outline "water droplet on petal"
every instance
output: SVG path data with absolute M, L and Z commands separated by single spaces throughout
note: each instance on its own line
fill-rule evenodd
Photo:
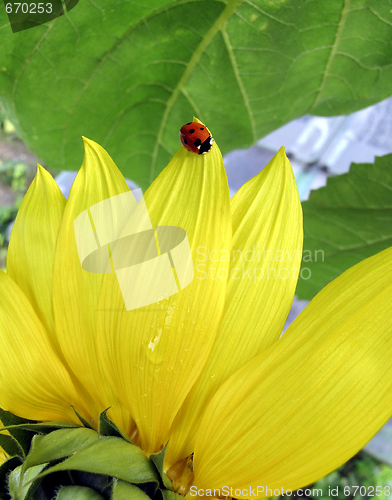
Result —
M 157 331 L 158 331 L 158 335 L 151 339 L 148 345 L 148 348 L 153 352 L 156 347 L 158 344 L 162 335 L 162 328 L 158 328 Z

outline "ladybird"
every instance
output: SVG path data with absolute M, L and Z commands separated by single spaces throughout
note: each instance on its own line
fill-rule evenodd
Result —
M 181 127 L 179 135 L 182 144 L 187 150 L 192 152 L 196 154 L 204 154 L 210 151 L 213 143 L 213 139 L 210 134 L 208 130 L 202 123 L 196 122 L 189 122 Z

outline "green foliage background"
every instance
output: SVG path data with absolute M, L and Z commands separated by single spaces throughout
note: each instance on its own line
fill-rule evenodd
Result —
M 152 0 L 140 2 L 111 0 L 82 0 L 71 12 L 49 23 L 18 33 L 12 33 L 4 8 L 0 10 L 0 94 L 2 103 L 21 136 L 35 153 L 52 168 L 78 169 L 82 161 L 82 134 L 96 141 L 108 150 L 124 173 L 145 188 L 165 166 L 179 145 L 178 129 L 195 115 L 208 125 L 224 153 L 232 149 L 251 145 L 259 138 L 294 118 L 305 114 L 332 115 L 352 112 L 392 95 L 392 17 L 390 0 L 175 0 Z
M 305 278 L 299 280 L 296 292 L 300 298 L 309 300 L 331 281 L 346 270 L 364 259 L 392 246 L 392 154 L 377 158 L 374 164 L 352 164 L 349 173 L 329 178 L 327 186 L 311 193 L 309 200 L 303 202 L 304 226 L 304 249 L 308 250 L 309 262 L 304 251 L 303 267 L 310 270 L 311 280 L 307 271 L 303 274 Z M 317 253 L 321 248 L 322 252 Z

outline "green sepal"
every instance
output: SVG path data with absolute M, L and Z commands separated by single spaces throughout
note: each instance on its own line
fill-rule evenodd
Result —
M 114 437 L 101 437 L 78 451 L 64 461 L 44 471 L 42 477 L 58 471 L 75 470 L 110 476 L 115 478 L 134 483 L 159 483 L 159 479 L 155 467 L 140 448 L 120 438 Z
M 9 432 L 18 443 L 20 447 L 25 455 L 29 452 L 31 441 L 34 435 L 34 433 L 30 431 L 23 429 L 19 427 L 20 424 L 33 424 L 38 422 L 35 421 L 24 419 L 13 414 L 0 408 L 0 419 L 2 423 L 5 428 L 11 426 L 18 426 L 17 428 L 7 429 Z
M 47 463 L 67 457 L 80 450 L 100 438 L 97 432 L 83 427 L 75 429 L 62 429 L 56 430 L 46 435 L 37 435 L 33 438 L 30 452 L 27 456 L 23 466 L 24 470 L 40 464 Z
M 37 421 L 35 420 L 28 420 L 13 414 L 1 408 L 0 409 L 0 419 L 4 426 L 5 425 L 18 425 L 23 423 L 30 424 L 37 423 Z
M 13 457 L 4 462 L 0 467 L 0 500 L 9 500 L 7 479 L 10 473 L 11 472 L 22 464 L 22 460 L 18 457 Z
M 11 431 L 16 430 L 26 430 L 31 431 L 35 433 L 47 434 L 55 430 L 65 428 L 80 428 L 81 426 L 77 424 L 69 422 L 63 422 L 57 421 L 59 422 L 50 422 L 42 423 L 42 422 L 31 424 L 7 425 L 7 426 L 0 428 L 0 432 L 3 430 Z
M 17 456 L 23 459 L 24 457 L 24 453 L 21 447 L 14 437 L 10 435 L 0 434 L 0 447 L 10 456 Z
M 150 460 L 152 461 L 156 468 L 158 472 L 164 487 L 170 490 L 172 490 L 172 483 L 164 472 L 164 460 L 167 449 L 168 443 L 166 445 L 160 453 L 150 455 Z
M 74 470 L 68 470 L 66 471 L 62 471 L 49 475 L 44 482 L 48 481 L 48 482 L 52 483 L 57 481 L 57 477 L 67 474 L 72 481 L 73 482 L 67 483 L 64 482 L 58 483 L 64 486 L 69 485 L 77 485 L 87 487 L 93 489 L 103 496 L 105 499 L 110 498 L 111 493 L 113 484 L 113 478 L 106 475 L 97 474 Z
M 95 430 L 94 427 L 81 416 L 73 406 L 72 408 L 73 410 L 80 421 L 84 427 L 94 430 Z
M 82 486 L 65 486 L 60 489 L 56 498 L 56 500 L 104 500 L 104 497 L 97 492 L 93 489 Z
M 98 431 L 100 435 L 105 436 L 119 437 L 131 443 L 133 443 L 117 426 L 107 415 L 107 413 L 110 407 L 105 410 L 99 415 L 98 427 Z
M 30 468 L 24 473 L 22 465 L 15 468 L 10 474 L 8 480 L 8 488 L 12 500 L 24 500 L 30 499 L 33 494 L 39 486 L 42 481 L 42 477 L 38 477 L 40 473 L 48 464 L 41 464 Z
M 113 488 L 111 500 L 150 500 L 150 497 L 138 487 L 132 484 L 120 480 L 116 480 L 113 485 Z
M 161 490 L 163 498 L 163 500 L 180 500 L 184 498 L 184 497 L 178 494 L 173 491 L 169 490 Z

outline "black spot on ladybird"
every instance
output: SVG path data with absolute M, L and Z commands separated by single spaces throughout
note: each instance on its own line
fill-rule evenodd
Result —
M 183 140 L 186 145 L 188 143 L 187 139 L 184 138 Z
M 191 134 L 193 134 L 195 131 L 195 129 L 190 129 L 189 132 Z
M 204 127 L 200 127 L 200 130 L 204 130 Z
M 195 146 L 198 147 L 202 144 L 200 139 L 198 138 L 197 138 L 194 143 Z
M 185 125 L 189 125 L 193 122 L 190 122 Z

